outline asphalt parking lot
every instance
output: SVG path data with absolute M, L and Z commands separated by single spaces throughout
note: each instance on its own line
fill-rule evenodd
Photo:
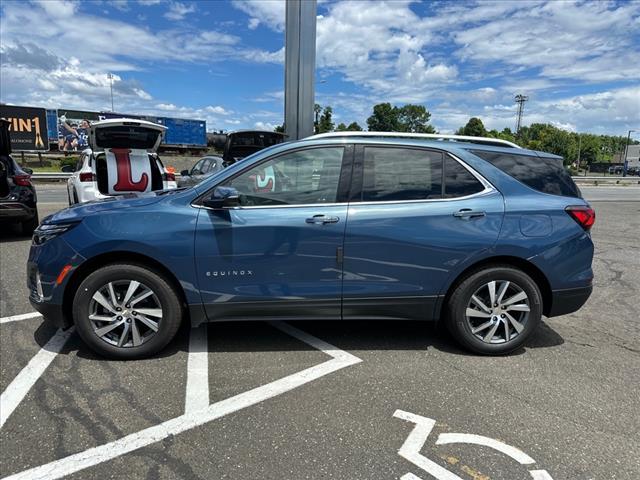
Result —
M 328 478 L 341 479 L 536 480 L 639 479 L 640 475 L 640 308 L 637 300 L 640 293 L 640 187 L 580 187 L 597 212 L 593 236 L 596 245 L 594 294 L 578 313 L 547 320 L 523 349 L 508 357 L 479 357 L 463 352 L 435 325 L 412 322 L 302 322 L 295 324 L 242 323 L 214 324 L 196 329 L 183 328 L 177 341 L 156 358 L 132 362 L 105 361 L 92 354 L 71 331 L 63 335 L 37 317 L 17 317 L 34 311 L 27 300 L 25 266 L 30 240 L 3 226 L 0 232 L 0 387 L 3 407 L 0 434 L 0 478 L 67 478 L 306 479 Z M 40 218 L 66 206 L 64 188 L 49 184 L 40 188 Z

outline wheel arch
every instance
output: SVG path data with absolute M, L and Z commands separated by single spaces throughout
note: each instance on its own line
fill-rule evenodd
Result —
M 479 261 L 469 266 L 458 275 L 449 286 L 441 304 L 441 313 L 445 313 L 447 302 L 457 286 L 465 279 L 476 271 L 493 266 L 510 266 L 521 270 L 532 278 L 540 290 L 542 296 L 543 308 L 543 313 L 546 317 L 551 310 L 552 302 L 552 292 L 550 284 L 545 274 L 534 264 L 520 257 L 508 256 L 494 256 Z
M 66 325 L 70 326 L 73 325 L 72 307 L 75 293 L 81 282 L 91 273 L 97 269 L 110 264 L 123 263 L 137 265 L 153 269 L 167 280 L 175 290 L 184 308 L 183 309 L 185 315 L 189 315 L 189 310 L 185 292 L 177 278 L 170 270 L 160 262 L 146 255 L 134 252 L 126 251 L 111 251 L 91 258 L 82 263 L 78 268 L 73 271 L 71 276 L 68 281 L 63 296 L 63 312 Z

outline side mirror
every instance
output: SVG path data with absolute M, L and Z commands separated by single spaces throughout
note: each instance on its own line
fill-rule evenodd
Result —
M 240 206 L 240 199 L 238 191 L 232 187 L 216 187 L 213 192 L 212 196 L 208 199 L 204 200 L 203 205 L 207 207 L 215 209 L 230 208 Z
M 189 176 L 190 174 L 189 170 L 182 170 L 180 173 L 181 176 Z
M 34 174 L 33 173 L 33 169 L 27 167 L 23 167 L 22 170 L 26 173 L 30 175 Z

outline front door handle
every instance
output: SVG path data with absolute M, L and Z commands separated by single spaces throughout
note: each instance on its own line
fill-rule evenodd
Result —
M 322 214 L 317 214 L 312 217 L 305 220 L 307 224 L 323 224 L 336 223 L 339 221 L 339 217 L 331 216 L 326 216 Z
M 486 216 L 486 215 L 485 211 L 476 210 L 468 209 L 462 209 L 457 212 L 453 213 L 453 216 L 457 218 L 463 219 L 467 219 Z

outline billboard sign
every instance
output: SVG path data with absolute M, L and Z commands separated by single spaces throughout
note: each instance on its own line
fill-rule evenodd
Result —
M 67 109 L 57 109 L 58 121 L 57 123 L 58 127 L 58 149 L 61 151 L 81 151 L 88 148 L 89 130 L 90 124 L 103 119 L 98 112 L 71 110 Z
M 45 151 L 49 150 L 46 111 L 44 108 L 38 108 L 4 105 L 0 105 L 0 118 L 5 118 L 10 122 L 9 129 L 11 140 L 11 146 L 13 151 Z

